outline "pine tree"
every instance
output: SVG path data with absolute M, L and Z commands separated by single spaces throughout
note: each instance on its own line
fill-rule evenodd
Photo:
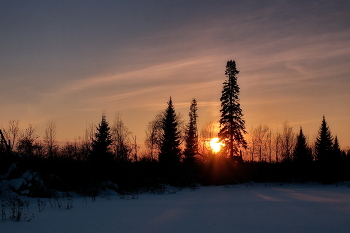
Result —
M 309 163 L 313 160 L 311 150 L 308 146 L 307 144 L 305 135 L 304 135 L 301 127 L 300 126 L 300 131 L 298 137 L 297 135 L 297 140 L 296 145 L 294 149 L 293 156 L 294 162 L 296 162 L 298 164 L 305 164 Z
M 162 120 L 162 130 L 163 132 L 161 142 L 161 148 L 159 156 L 159 162 L 167 164 L 175 164 L 179 162 L 181 155 L 180 153 L 181 151 L 179 147 L 180 145 L 180 133 L 178 129 L 178 123 L 177 118 L 171 97 L 170 98 L 166 111 Z
M 244 138 L 243 134 L 246 134 L 245 127 L 245 121 L 243 120 L 243 116 L 239 101 L 239 93 L 240 89 L 237 83 L 237 79 L 236 75 L 240 72 L 236 68 L 236 62 L 231 60 L 227 62 L 225 74 L 228 79 L 223 84 L 222 97 L 220 98 L 221 104 L 221 113 L 219 138 L 225 143 L 230 152 L 230 157 L 237 156 L 239 152 L 240 147 L 246 148 L 247 144 Z
M 333 146 L 333 154 L 334 160 L 338 161 L 340 160 L 342 156 L 342 152 L 340 148 L 339 143 L 337 136 L 335 136 Z
M 190 107 L 189 118 L 189 122 L 186 130 L 185 145 L 184 155 L 186 161 L 192 162 L 194 161 L 194 157 L 198 152 L 198 139 L 197 120 L 197 116 L 198 118 L 197 111 L 197 103 L 196 99 L 193 99 Z
M 315 151 L 317 160 L 322 163 L 325 164 L 330 162 L 332 158 L 333 150 L 333 138 L 330 131 L 325 119 L 324 115 L 323 118 L 321 126 L 319 130 L 318 136 L 317 136 L 315 144 Z
M 101 122 L 96 129 L 97 130 L 95 134 L 94 133 L 94 138 L 92 142 L 92 146 L 91 157 L 92 162 L 103 162 L 101 163 L 109 162 L 113 160 L 113 155 L 110 150 L 110 147 L 112 143 L 110 128 L 105 116 L 103 113 Z

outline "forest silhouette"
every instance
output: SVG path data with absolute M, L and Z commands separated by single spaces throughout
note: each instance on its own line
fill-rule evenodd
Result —
M 333 136 L 324 115 L 315 140 L 306 137 L 302 128 L 296 134 L 286 121 L 280 131 L 274 131 L 268 126 L 263 124 L 246 131 L 244 117 L 239 101 L 240 89 L 238 85 L 236 63 L 232 59 L 226 63 L 225 75 L 227 79 L 223 82 L 219 123 L 220 127 L 217 133 L 213 123 L 208 123 L 200 132 L 197 127 L 198 109 L 195 97 L 189 104 L 188 122 L 183 119 L 177 112 L 171 96 L 164 110 L 156 114 L 146 127 L 145 150 L 141 151 L 133 135 L 124 124 L 119 113 L 110 123 L 104 113 L 98 126 L 88 126 L 83 137 L 59 146 L 56 140 L 56 124 L 54 120 L 49 121 L 42 142 L 36 132 L 36 128 L 31 125 L 21 131 L 19 120 L 11 120 L 7 126 L 2 126 L 0 132 L 0 175 L 0 181 L 20 178 L 29 171 L 41 178 L 28 187 L 24 185 L 12 190 L 22 195 L 51 197 L 58 191 L 72 191 L 86 195 L 97 195 L 99 190 L 109 188 L 123 194 L 143 192 L 164 192 L 168 186 L 177 187 L 197 187 L 201 185 L 221 185 L 251 182 L 312 182 L 331 183 L 350 180 L 350 149 L 344 150 L 340 148 L 337 136 Z M 222 146 L 220 151 L 214 151 L 209 142 L 214 138 L 218 138 Z

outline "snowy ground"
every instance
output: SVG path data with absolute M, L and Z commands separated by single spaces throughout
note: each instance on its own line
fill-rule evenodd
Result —
M 172 194 L 157 195 L 153 194 L 142 194 L 136 199 L 120 199 L 118 195 L 110 196 L 111 200 L 99 197 L 93 203 L 91 198 L 74 197 L 73 209 L 67 210 L 50 207 L 47 199 L 40 199 L 47 203 L 44 211 L 40 212 L 37 203 L 37 199 L 31 199 L 30 210 L 36 216 L 29 222 L 16 222 L 9 220 L 0 223 L 0 233 L 36 233 L 40 232 L 61 233 L 69 233 L 126 232 L 130 233 L 135 232 L 177 232 L 198 232 L 202 233 L 209 232 L 285 232 L 338 232 L 350 232 L 350 187 L 343 185 L 338 186 L 332 185 L 327 186 L 319 185 L 298 185 L 254 184 L 253 186 L 241 185 L 234 186 L 204 187 L 194 191 L 188 189 Z

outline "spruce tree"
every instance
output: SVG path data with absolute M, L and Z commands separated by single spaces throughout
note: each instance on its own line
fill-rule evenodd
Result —
M 300 126 L 300 131 L 297 137 L 297 140 L 296 145 L 294 149 L 293 156 L 294 162 L 296 162 L 298 164 L 305 164 L 309 163 L 313 160 L 311 150 L 308 146 L 307 144 L 305 135 L 304 135 L 301 127 Z
M 197 116 L 198 118 L 197 111 L 197 103 L 196 99 L 193 99 L 190 107 L 189 118 L 189 122 L 187 126 L 186 132 L 185 143 L 185 148 L 184 152 L 185 160 L 189 162 L 193 162 L 194 161 L 194 157 L 198 152 L 198 139 L 197 120 Z
M 333 154 L 334 160 L 338 161 L 340 160 L 342 156 L 342 152 L 340 148 L 339 143 L 337 136 L 335 136 L 333 146 Z
M 92 162 L 96 162 L 101 163 L 109 162 L 113 160 L 113 155 L 110 150 L 110 147 L 112 143 L 110 128 L 105 116 L 103 113 L 101 122 L 96 129 L 96 133 L 94 134 L 94 138 L 92 142 L 92 146 L 91 157 Z
M 180 144 L 180 133 L 178 129 L 178 123 L 177 118 L 171 97 L 170 98 L 166 111 L 162 120 L 162 130 L 163 132 L 161 142 L 161 148 L 159 156 L 159 160 L 161 163 L 174 165 L 180 161 L 181 153 L 181 149 L 179 148 Z
M 240 89 L 237 83 L 237 79 L 236 75 L 240 72 L 236 68 L 236 63 L 232 60 L 227 62 L 225 74 L 227 78 L 223 84 L 222 97 L 220 98 L 221 104 L 221 113 L 219 137 L 222 142 L 224 142 L 230 153 L 229 152 L 230 157 L 237 156 L 241 147 L 246 148 L 247 144 L 244 138 L 243 134 L 246 134 L 245 127 L 245 122 L 243 119 L 243 115 L 242 111 L 240 107 L 239 98 L 239 93 Z
M 319 130 L 318 135 L 316 139 L 315 146 L 316 159 L 321 163 L 325 164 L 330 162 L 332 158 L 333 150 L 333 138 L 329 129 L 328 123 L 327 125 L 324 115 L 323 118 L 321 126 Z

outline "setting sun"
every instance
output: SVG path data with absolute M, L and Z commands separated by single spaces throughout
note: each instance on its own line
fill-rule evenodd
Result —
M 212 138 L 209 142 L 209 144 L 211 149 L 214 153 L 218 153 L 221 149 L 223 145 L 220 141 L 219 143 L 219 138 Z

